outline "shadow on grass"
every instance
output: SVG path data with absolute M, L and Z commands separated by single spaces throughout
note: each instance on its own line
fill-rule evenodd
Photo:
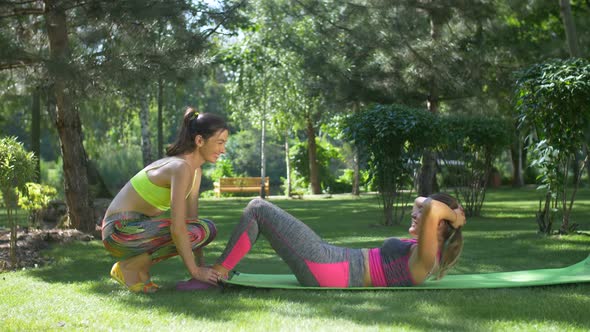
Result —
M 89 243 L 76 243 L 53 249 L 50 254 L 57 259 L 54 265 L 30 271 L 26 273 L 49 283 L 89 283 L 88 295 L 116 299 L 133 310 L 145 311 L 147 316 L 153 310 L 169 312 L 175 316 L 184 316 L 219 322 L 233 322 L 242 326 L 258 317 L 279 317 L 291 322 L 302 318 L 327 320 L 332 323 L 342 320 L 366 326 L 398 327 L 407 329 L 468 331 L 484 329 L 495 322 L 508 322 L 511 327 L 520 326 L 519 322 L 554 322 L 583 330 L 590 329 L 590 319 L 585 310 L 590 304 L 587 296 L 578 296 L 590 293 L 590 284 L 510 289 L 460 290 L 334 291 L 233 289 L 186 293 L 174 292 L 175 282 L 189 277 L 178 257 L 156 265 L 153 270 L 154 280 L 163 287 L 156 295 L 131 295 L 109 279 L 108 273 L 114 260 L 97 240 Z M 528 223 L 526 217 L 473 218 L 465 229 L 465 249 L 458 266 L 450 273 L 477 273 L 561 267 L 580 261 L 588 255 L 586 242 L 572 237 L 563 239 L 547 238 L 536 234 L 535 224 Z M 279 205 L 307 223 L 322 236 L 334 240 L 337 244 L 364 247 L 378 246 L 387 236 L 405 236 L 408 226 L 368 227 L 378 219 L 378 210 L 370 207 L 367 200 L 326 200 L 312 202 L 278 201 Z M 205 250 L 209 261 L 220 254 L 232 229 L 249 199 L 218 200 L 213 204 L 202 203 L 201 215 L 214 220 L 218 226 L 220 237 Z M 259 273 L 288 273 L 288 269 L 265 242 L 261 240 L 238 267 L 242 272 Z M 346 216 L 334 217 L 334 207 L 346 204 Z
M 315 319 L 339 319 L 362 325 L 402 326 L 422 330 L 440 330 L 469 331 L 493 321 L 522 322 L 543 321 L 559 322 L 585 329 L 590 327 L 590 316 L 562 311 L 555 308 L 587 308 L 590 302 L 586 296 L 577 296 L 590 293 L 590 285 L 568 285 L 545 287 L 481 290 L 406 290 L 387 291 L 287 290 L 267 290 L 239 288 L 182 293 L 174 291 L 175 282 L 188 277 L 179 259 L 172 259 L 154 266 L 154 274 L 163 287 L 158 293 L 149 295 L 139 294 L 131 296 L 118 285 L 107 278 L 113 260 L 98 241 L 88 243 L 77 243 L 53 249 L 52 256 L 57 257 L 55 265 L 28 271 L 30 275 L 50 283 L 83 283 L 90 282 L 89 295 L 109 298 L 116 297 L 127 306 L 136 310 L 148 312 L 152 310 L 217 322 L 233 322 L 237 324 L 263 313 L 289 321 L 302 318 Z M 263 248 L 244 262 L 254 270 L 277 270 L 276 259 L 256 258 L 267 251 Z M 580 254 L 580 249 L 557 252 L 550 257 Z M 507 257 L 499 257 L 498 261 L 505 267 Z M 520 250 L 532 250 L 534 244 Z M 487 241 L 483 236 L 475 241 Z M 482 249 L 491 245 L 484 243 Z M 277 273 L 288 273 L 282 269 Z M 503 250 L 496 254 L 502 256 Z

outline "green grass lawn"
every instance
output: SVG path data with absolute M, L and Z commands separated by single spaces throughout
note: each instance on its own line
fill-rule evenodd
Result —
M 117 331 L 251 331 L 289 330 L 294 331 L 390 331 L 585 331 L 590 330 L 590 283 L 544 287 L 470 290 L 319 291 L 235 289 L 182 293 L 174 291 L 176 281 L 187 278 L 188 274 L 177 257 L 158 264 L 153 271 L 153 280 L 164 287 L 158 293 L 149 295 L 128 293 L 109 278 L 108 273 L 114 261 L 98 241 L 54 248 L 45 254 L 55 257 L 55 264 L 41 268 L 0 274 L 0 331 L 60 330 Z M 459 264 L 451 273 L 478 273 L 561 267 L 581 261 L 590 254 L 590 236 L 545 237 L 538 234 L 534 218 L 539 194 L 533 190 L 498 189 L 488 193 L 482 217 L 469 219 L 465 231 L 465 248 Z M 357 247 L 379 246 L 385 237 L 407 235 L 407 224 L 389 227 L 376 226 L 380 217 L 380 208 L 375 197 L 365 196 L 360 198 L 342 197 L 308 200 L 286 200 L 275 198 L 270 200 L 305 221 L 325 239 L 336 244 Z M 219 255 L 248 198 L 202 200 L 200 215 L 215 220 L 218 227 L 218 239 L 205 250 L 209 262 Z M 255 273 L 290 273 L 287 267 L 264 241 L 259 241 L 252 252 L 236 268 L 242 272 Z M 590 189 L 580 192 L 574 211 L 573 221 L 580 224 L 580 230 L 590 231 Z

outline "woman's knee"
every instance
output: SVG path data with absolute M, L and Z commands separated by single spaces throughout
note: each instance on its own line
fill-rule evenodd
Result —
M 259 197 L 252 199 L 249 203 L 247 207 L 247 209 L 254 210 L 258 210 L 264 208 L 270 207 L 272 204 L 265 200 Z

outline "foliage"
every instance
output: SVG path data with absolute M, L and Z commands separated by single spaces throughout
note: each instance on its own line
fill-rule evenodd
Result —
M 261 131 L 246 127 L 239 131 L 230 135 L 227 143 L 225 156 L 231 163 L 236 174 L 247 176 L 260 176 L 261 172 L 260 165 L 261 146 L 260 141 Z M 266 174 L 270 179 L 271 187 L 277 185 L 281 176 L 285 174 L 285 155 L 284 146 L 280 144 L 282 137 L 277 135 L 267 135 L 265 142 L 266 168 Z
M 589 154 L 588 148 L 590 121 L 590 61 L 583 59 L 551 60 L 550 61 L 532 66 L 519 73 L 520 78 L 517 83 L 517 106 L 519 113 L 519 122 L 522 127 L 530 129 L 529 146 L 533 153 L 533 165 L 541 169 L 539 189 L 545 190 L 546 194 L 543 207 L 539 209 L 538 218 L 540 231 L 548 234 L 552 232 L 552 225 L 556 212 L 562 215 L 562 221 L 559 231 L 566 234 L 576 227 L 570 224 L 570 215 L 581 178 L 581 172 L 588 160 Z M 580 172 L 573 174 L 574 188 L 568 193 L 567 185 L 572 165 L 578 161 L 576 154 L 581 155 L 581 163 L 575 167 Z
M 27 188 L 26 183 L 35 177 L 36 158 L 32 153 L 25 150 L 22 144 L 13 137 L 2 137 L 0 140 L 0 189 L 7 213 L 11 231 L 10 236 L 10 255 L 12 267 L 16 266 L 16 251 L 17 221 L 13 216 L 15 209 L 16 211 L 19 194 L 23 193 L 27 194 Z
M 99 156 L 96 160 L 97 166 L 101 171 L 101 174 L 110 192 L 117 193 L 133 175 L 143 168 L 141 155 L 141 151 L 137 146 L 129 145 L 110 144 L 100 146 L 98 152 Z
M 57 197 L 62 200 L 64 196 L 63 175 L 63 162 L 61 158 L 59 158 L 55 161 L 49 161 L 41 160 L 40 177 L 41 183 L 57 189 Z
M 213 181 L 217 181 L 222 177 L 235 177 L 233 166 L 230 160 L 226 158 L 219 158 L 215 164 L 215 168 L 214 169 L 210 174 L 210 176 Z
M 36 227 L 39 225 L 39 213 L 42 209 L 46 208 L 50 201 L 55 198 L 57 194 L 57 190 L 53 187 L 32 182 L 28 182 L 26 185 L 27 190 L 25 195 L 19 195 L 18 204 L 19 207 L 29 212 L 29 220 L 31 226 Z
M 384 211 L 384 225 L 398 224 L 404 218 L 404 211 L 395 202 L 402 202 L 403 205 L 407 204 L 412 195 L 413 190 L 417 164 L 425 148 L 434 147 L 436 143 L 436 138 L 441 136 L 438 121 L 434 115 L 423 109 L 416 109 L 401 105 L 376 105 L 356 114 L 351 115 L 347 122 L 344 134 L 350 140 L 367 151 L 369 155 L 369 166 L 380 193 Z
M 440 138 L 438 152 L 445 169 L 444 184 L 452 189 L 460 200 L 468 216 L 479 216 L 485 197 L 489 177 L 493 168 L 493 163 L 510 144 L 509 123 L 501 118 L 485 116 L 447 116 L 440 119 L 444 133 Z
M 341 156 L 337 148 L 331 144 L 326 140 L 316 138 L 316 158 L 319 169 L 319 176 L 321 187 L 325 192 L 334 193 L 342 192 L 342 189 L 337 189 L 338 183 L 330 167 L 337 161 L 341 161 Z M 291 163 L 293 167 L 293 175 L 294 179 L 293 188 L 297 190 L 307 190 L 310 184 L 310 172 L 308 152 L 308 142 L 304 141 L 293 145 L 290 149 L 290 153 Z
M 18 201 L 18 193 L 27 193 L 26 183 L 35 176 L 35 156 L 31 153 L 26 151 L 21 143 L 17 141 L 15 137 L 2 137 L 0 140 L 0 186 L 5 204 L 9 208 L 15 208 Z

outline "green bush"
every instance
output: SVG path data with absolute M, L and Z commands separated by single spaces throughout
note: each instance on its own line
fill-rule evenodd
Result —
M 29 223 L 31 227 L 39 227 L 39 213 L 42 209 L 46 208 L 50 201 L 55 198 L 57 194 L 57 190 L 50 186 L 49 186 L 31 182 L 26 183 L 26 194 L 20 195 L 19 198 L 18 205 L 23 209 L 29 212 Z
M 0 138 L 0 189 L 6 210 L 7 214 L 7 218 L 10 226 L 10 258 L 11 266 L 15 267 L 17 263 L 16 249 L 17 241 L 17 220 L 14 216 L 17 206 L 18 200 L 20 195 L 27 192 L 26 183 L 34 179 L 36 166 L 36 158 L 32 153 L 25 150 L 22 144 L 13 137 Z
M 541 171 L 538 177 L 539 189 L 545 190 L 546 198 L 542 200 L 543 207 L 537 213 L 537 220 L 540 231 L 550 235 L 555 217 L 560 217 L 562 222 L 559 231 L 561 233 L 568 233 L 576 229 L 576 223 L 570 224 L 570 217 L 582 173 L 571 174 L 572 169 L 582 171 L 590 155 L 588 153 L 588 130 L 590 126 L 590 61 L 586 59 L 572 58 L 564 60 L 555 60 L 531 66 L 520 72 L 517 84 L 517 108 L 519 112 L 519 124 L 522 128 L 530 131 L 529 149 L 532 153 L 531 165 L 536 167 Z M 571 178 L 575 179 L 573 188 L 568 192 L 568 182 Z M 572 167 L 578 160 L 582 161 L 576 167 Z
M 460 200 L 468 216 L 479 215 L 484 201 L 489 179 L 495 162 L 509 145 L 511 136 L 508 131 L 509 125 L 503 118 L 484 116 L 466 116 L 454 115 L 439 118 L 440 124 L 445 130 L 443 135 L 439 138 L 438 153 L 441 161 L 442 181 L 443 186 L 453 191 Z
M 291 174 L 291 195 L 297 195 L 312 194 L 309 186 L 309 180 L 307 179 L 296 171 L 292 169 Z M 281 191 L 286 194 L 288 184 L 287 182 L 287 178 L 283 177 L 280 177 L 281 183 L 282 183 L 280 187 Z
M 223 177 L 235 177 L 235 174 L 232 163 L 228 158 L 222 157 L 217 160 L 213 169 L 209 175 L 212 181 L 217 181 Z
M 389 225 L 400 222 L 404 217 L 403 205 L 408 204 L 413 186 L 418 161 L 425 148 L 432 148 L 440 135 L 440 128 L 436 116 L 423 109 L 416 109 L 401 105 L 375 105 L 361 112 L 352 114 L 347 120 L 342 133 L 346 139 L 355 143 L 360 153 L 368 154 L 368 163 L 371 174 L 371 180 L 379 191 L 384 211 L 384 224 Z M 401 208 L 396 202 L 402 202 Z M 409 193 L 406 189 L 410 189 Z

